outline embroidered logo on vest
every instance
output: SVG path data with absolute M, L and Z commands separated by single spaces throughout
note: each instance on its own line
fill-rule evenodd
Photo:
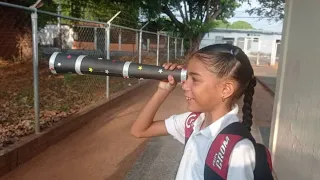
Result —
M 186 128 L 190 128 L 194 126 L 194 123 L 197 118 L 196 119 L 197 115 L 198 114 L 191 114 L 187 117 L 189 118 L 186 120 Z
M 217 153 L 215 153 L 213 162 L 213 166 L 215 166 L 219 168 L 221 171 L 224 158 L 225 152 L 230 139 L 228 138 L 230 137 L 226 136 L 225 139 L 220 147 L 220 151 Z

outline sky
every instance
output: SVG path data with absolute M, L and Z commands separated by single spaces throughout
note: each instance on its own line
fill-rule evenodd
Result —
M 232 18 L 228 19 L 228 20 L 230 23 L 241 20 L 241 21 L 245 21 L 251 24 L 254 28 L 258 29 L 262 29 L 268 31 L 272 31 L 281 32 L 282 30 L 282 28 L 283 22 L 277 22 L 271 21 L 269 22 L 266 18 L 262 19 L 254 18 L 246 18 L 251 16 L 247 13 L 245 11 L 250 9 L 255 6 L 258 5 L 258 2 L 254 0 L 251 1 L 251 6 L 246 3 L 245 3 L 235 11 L 235 16 Z M 250 15 L 253 17 L 257 17 L 257 15 Z

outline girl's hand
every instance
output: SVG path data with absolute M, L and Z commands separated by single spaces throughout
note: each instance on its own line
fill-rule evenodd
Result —
M 169 75 L 168 77 L 168 81 L 161 81 L 158 86 L 158 89 L 163 90 L 168 92 L 172 92 L 176 86 L 177 84 L 178 83 L 174 80 L 173 76 Z M 184 67 L 181 65 L 170 63 L 165 63 L 161 66 L 163 67 L 167 70 L 181 69 Z

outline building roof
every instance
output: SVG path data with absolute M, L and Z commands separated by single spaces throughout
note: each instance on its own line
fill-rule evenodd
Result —
M 216 28 L 210 31 L 211 32 L 228 32 L 232 33 L 230 32 L 237 33 L 256 33 L 260 34 L 275 35 L 282 35 L 282 33 L 280 32 L 268 31 L 262 30 L 246 29 L 237 29 L 221 28 Z

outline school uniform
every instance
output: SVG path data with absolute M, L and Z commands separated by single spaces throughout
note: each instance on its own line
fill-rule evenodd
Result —
M 238 105 L 234 105 L 231 111 L 204 129 L 200 130 L 201 125 L 206 115 L 203 113 L 195 120 L 193 128 L 194 130 L 187 143 L 184 150 L 183 156 L 180 163 L 178 171 L 176 176 L 176 180 L 203 180 L 205 163 L 206 157 L 212 142 L 221 130 L 232 123 L 240 121 L 237 116 L 239 109 Z M 251 180 L 254 178 L 253 173 L 255 166 L 255 152 L 254 147 L 251 141 L 247 139 L 243 139 L 237 143 L 232 151 L 229 162 L 229 166 L 227 178 L 229 180 Z M 182 114 L 173 115 L 164 121 L 169 134 L 182 143 L 185 144 L 185 122 L 190 113 L 190 111 Z

